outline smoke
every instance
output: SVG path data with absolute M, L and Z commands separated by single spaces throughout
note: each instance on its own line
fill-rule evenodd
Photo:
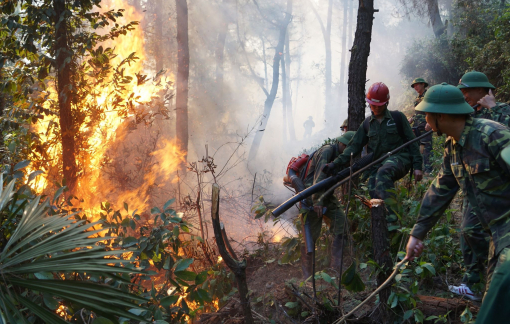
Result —
M 340 136 L 338 126 L 347 116 L 347 76 L 344 85 L 340 83 L 344 6 L 349 1 L 355 8 L 347 14 L 349 31 L 347 49 L 351 48 L 354 37 L 358 0 L 334 1 L 331 31 L 332 73 L 332 99 L 335 121 L 325 120 L 325 46 L 320 24 L 309 6 L 314 6 L 326 25 L 328 0 L 294 0 L 292 21 L 288 27 L 290 57 L 290 82 L 293 124 L 295 128 L 297 140 L 291 141 L 282 106 L 282 87 L 281 80 L 270 116 L 262 116 L 265 101 L 273 83 L 273 60 L 279 32 L 278 24 L 284 17 L 287 0 L 258 0 L 256 6 L 252 0 L 195 0 L 189 2 L 190 75 L 189 86 L 189 143 L 188 162 L 197 162 L 197 170 L 203 170 L 207 163 L 198 162 L 209 155 L 217 166 L 215 176 L 208 172 L 177 174 L 180 152 L 176 152 L 172 142 L 175 138 L 175 100 L 159 101 L 169 113 L 164 118 L 158 117 L 148 125 L 140 125 L 121 136 L 103 155 L 110 163 L 102 172 L 112 190 L 107 194 L 121 204 L 123 199 L 135 201 L 147 212 L 150 204 L 161 205 L 173 196 L 188 207 L 190 220 L 198 224 L 196 207 L 200 208 L 207 231 L 212 238 L 210 222 L 210 185 L 216 180 L 222 188 L 220 210 L 228 234 L 238 242 L 244 240 L 255 241 L 258 233 L 267 231 L 267 239 L 277 239 L 295 234 L 290 223 L 298 213 L 297 209 L 289 212 L 282 223 L 274 226 L 255 220 L 250 208 L 260 195 L 273 204 L 279 204 L 292 195 L 281 183 L 288 161 L 302 151 L 321 144 L 325 139 Z M 399 104 L 402 97 L 410 94 L 409 85 L 403 83 L 399 75 L 400 63 L 408 45 L 416 39 L 434 34 L 424 22 L 412 21 L 398 17 L 398 9 L 392 0 L 377 1 L 379 12 L 375 14 L 370 55 L 368 65 L 367 88 L 372 82 L 381 81 L 389 86 L 391 94 L 390 109 L 404 109 Z M 126 36 L 127 41 L 109 46 L 115 46 L 125 55 L 131 51 L 142 51 L 139 69 L 150 75 L 156 75 L 158 65 L 166 70 L 165 77 L 172 82 L 176 73 L 176 32 L 175 5 L 174 1 L 137 2 L 131 5 L 119 0 L 113 0 L 103 8 L 125 8 L 127 17 L 142 21 L 135 32 Z M 247 154 L 255 133 L 264 131 L 261 147 L 255 159 L 248 161 Z M 303 124 L 311 116 L 315 123 L 311 137 L 303 139 L 304 130 Z M 269 118 L 265 130 L 258 130 L 262 118 Z M 344 95 L 339 102 L 339 93 L 342 88 Z M 202 199 L 195 206 L 199 192 Z M 154 93 L 144 92 L 149 97 Z M 345 63 L 349 63 L 349 52 Z

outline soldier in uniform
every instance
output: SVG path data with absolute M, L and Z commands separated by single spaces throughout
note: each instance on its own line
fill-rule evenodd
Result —
M 510 298 L 510 262 L 504 262 L 494 272 L 492 281 L 479 312 L 477 315 L 476 324 L 503 323 L 507 322 L 510 317 L 510 309 L 508 306 L 508 301 Z M 506 163 L 510 165 L 510 146 L 508 146 L 501 151 L 501 156 Z M 506 255 L 500 256 L 500 259 L 510 260 L 510 255 L 507 251 Z
M 473 286 L 481 281 L 487 261 L 490 237 L 483 227 L 469 202 L 466 196 L 463 205 L 463 216 L 461 226 L 461 235 L 460 240 L 466 271 L 460 286 L 449 286 L 450 291 L 457 294 L 466 296 L 478 301 L 481 297 L 473 293 Z M 473 117 L 493 120 L 502 124 L 508 127 L 510 122 L 510 108 L 507 104 L 496 102 L 495 98 L 492 93 L 495 88 L 489 81 L 486 75 L 480 72 L 473 71 L 463 75 L 457 87 L 461 90 L 467 103 L 476 109 L 472 115 Z
M 424 172 L 428 174 L 432 172 L 432 166 L 431 168 L 430 158 L 432 150 L 432 134 L 431 134 L 420 141 L 421 148 L 420 148 L 423 155 L 424 167 Z M 425 114 L 421 112 L 415 110 L 415 114 L 410 120 L 414 132 L 416 136 L 420 136 L 425 130 L 426 125 Z M 418 96 L 415 100 L 414 107 L 416 107 L 423 99 L 427 91 L 428 83 L 422 78 L 417 78 L 412 82 L 411 87 L 417 92 Z
M 307 209 L 306 214 L 300 214 L 303 225 L 306 217 L 310 225 L 314 242 L 318 239 L 322 225 L 323 216 L 331 231 L 334 235 L 333 245 L 331 251 L 331 267 L 338 268 L 341 262 L 341 256 L 340 254 L 343 243 L 343 236 L 345 220 L 345 215 L 341 205 L 337 198 L 331 195 L 323 201 L 318 200 L 324 192 L 320 192 L 313 195 L 305 201 L 301 202 L 301 209 Z M 326 164 L 334 160 L 340 154 L 344 151 L 355 132 L 351 131 L 337 138 L 335 142 L 331 144 L 323 146 L 315 152 L 306 166 L 307 172 L 304 181 L 305 188 L 307 188 L 325 179 L 326 175 L 320 171 Z M 311 276 L 312 272 L 312 256 L 306 253 L 303 243 L 301 246 L 301 260 L 303 275 L 305 279 Z
M 489 259 L 487 274 L 487 288 L 490 283 L 494 269 L 501 265 L 500 256 L 505 255 L 510 246 L 510 167 L 501 157 L 501 150 L 510 143 L 510 129 L 492 120 L 473 118 L 469 115 L 474 112 L 473 108 L 465 101 L 461 91 L 453 86 L 444 83 L 430 88 L 423 100 L 415 109 L 425 112 L 427 122 L 437 134 L 445 133 L 448 137 L 445 144 L 442 167 L 439 174 L 426 193 L 423 199 L 418 219 L 411 232 L 406 251 L 408 259 L 412 260 L 420 255 L 424 248 L 423 241 L 427 233 L 437 222 L 460 189 L 465 192 L 471 205 L 484 228 L 491 233 L 491 253 Z
M 390 112 L 387 108 L 390 97 L 389 90 L 383 82 L 375 82 L 369 89 L 366 96 L 366 100 L 370 105 L 372 113 L 360 126 L 346 150 L 324 168 L 322 172 L 332 173 L 348 166 L 351 158 L 351 153 L 355 156 L 361 153 L 364 146 L 368 144 L 368 152 L 374 152 L 374 161 L 386 153 L 400 146 L 415 137 L 411 127 L 404 114 L 398 111 Z M 414 143 L 394 155 L 387 158 L 381 164 L 373 166 L 368 172 L 370 174 L 368 185 L 371 197 L 386 200 L 389 212 L 387 219 L 389 223 L 396 222 L 398 218 L 392 204 L 388 203 L 394 196 L 394 182 L 402 178 L 414 167 L 415 180 L 420 181 L 422 177 L 422 157 L 419 151 L 419 143 Z

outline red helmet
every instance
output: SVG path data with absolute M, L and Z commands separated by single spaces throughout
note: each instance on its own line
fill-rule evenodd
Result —
M 372 84 L 369 89 L 366 95 L 366 101 L 370 104 L 378 106 L 382 106 L 388 102 L 390 98 L 389 91 L 388 87 L 382 82 L 377 82 L 373 84 Z

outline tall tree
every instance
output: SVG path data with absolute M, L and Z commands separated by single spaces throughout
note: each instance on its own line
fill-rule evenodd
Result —
M 178 62 L 176 84 L 176 134 L 177 144 L 181 152 L 184 153 L 184 161 L 187 161 L 188 145 L 188 114 L 189 68 L 190 58 L 189 54 L 188 31 L 188 11 L 187 0 L 176 0 L 177 30 L 177 41 L 178 47 L 177 60 Z M 181 169 L 184 169 L 185 165 L 181 165 Z
M 290 44 L 290 39 L 289 32 L 287 32 L 284 50 L 285 60 L 285 66 L 286 84 L 283 88 L 284 93 L 285 91 L 286 99 L 285 108 L 287 112 L 287 120 L 290 140 L 294 141 L 296 138 L 294 123 L 293 114 L 293 106 L 291 93 L 291 89 L 292 83 L 291 85 L 290 68 L 291 63 Z
M 156 0 L 154 4 L 154 14 L 155 18 L 154 23 L 154 54 L 156 65 L 155 63 L 156 72 L 161 71 L 164 67 L 164 58 L 165 56 L 163 42 L 163 16 L 164 8 L 162 0 Z
M 334 126 L 340 122 L 335 119 L 335 115 L 332 103 L 332 74 L 331 67 L 332 63 L 331 40 L 331 31 L 332 9 L 333 0 L 328 0 L 328 4 L 326 26 L 324 24 L 317 10 L 310 1 L 310 5 L 320 25 L 324 40 L 325 48 L 325 113 L 326 121 L 329 125 Z
M 219 112 L 224 111 L 224 86 L 223 82 L 224 76 L 224 58 L 225 46 L 230 23 L 234 23 L 235 19 L 233 12 L 234 5 L 233 0 L 223 0 L 220 6 L 220 11 L 221 21 L 219 26 L 217 39 L 215 52 L 216 62 L 216 85 L 217 89 L 216 94 L 216 102 L 219 107 Z
M 364 120 L 365 110 L 365 88 L 368 59 L 370 52 L 370 45 L 371 41 L 374 12 L 379 12 L 374 7 L 374 0 L 359 0 L 359 5 L 357 19 L 357 23 L 353 46 L 351 50 L 351 56 L 349 66 L 348 91 L 348 126 L 349 130 L 355 131 Z
M 339 93 L 339 105 L 343 105 L 343 96 L 345 85 L 345 78 L 346 62 L 347 52 L 346 48 L 347 40 L 347 14 L 349 10 L 349 2 L 352 0 L 344 0 L 343 13 L 342 39 L 341 48 L 341 57 L 340 70 Z
M 72 52 L 69 46 L 68 37 L 68 32 L 66 12 L 66 0 L 53 0 L 53 9 L 55 12 L 53 22 L 55 30 L 55 47 L 54 51 L 56 54 L 54 65 L 57 72 L 57 85 L 58 97 L 59 119 L 62 141 L 63 167 L 63 174 L 69 189 L 73 191 L 77 178 L 77 170 L 75 146 L 75 130 L 71 108 L 72 92 L 71 70 Z
M 265 88 L 263 89 L 267 96 L 264 105 L 264 109 L 261 121 L 256 133 L 248 155 L 248 161 L 252 161 L 256 158 L 271 111 L 278 90 L 280 73 L 279 74 L 280 66 L 280 62 L 284 52 L 285 39 L 288 25 L 291 21 L 292 16 L 291 14 L 293 5 L 291 0 L 287 0 L 287 8 L 283 20 L 278 24 L 279 28 L 279 33 L 278 42 L 275 48 L 275 52 L 273 62 L 273 73 L 271 89 L 269 93 Z
M 440 14 L 439 9 L 438 0 L 428 0 L 427 3 L 427 7 L 431 23 L 435 36 L 439 38 L 444 32 L 446 29 L 445 25 L 442 20 Z

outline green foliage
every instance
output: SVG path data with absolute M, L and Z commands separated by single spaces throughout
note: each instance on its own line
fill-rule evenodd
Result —
M 497 97 L 500 101 L 510 101 L 510 48 L 507 41 L 510 34 L 510 8 L 501 9 L 499 1 L 460 0 L 454 7 L 453 22 L 452 20 L 454 35 L 444 35 L 440 38 L 419 40 L 407 49 L 407 54 L 402 63 L 401 74 L 409 81 L 418 76 L 424 76 L 431 85 L 446 82 L 457 86 L 459 80 L 464 73 L 471 70 L 481 71 L 488 75 L 490 81 L 498 88 Z
M 143 317 L 133 314 L 129 309 L 147 310 L 142 304 L 148 302 L 146 298 L 128 291 L 129 279 L 130 274 L 142 275 L 143 271 L 118 256 L 131 251 L 127 249 L 107 250 L 100 242 L 106 238 L 97 235 L 101 230 L 93 229 L 99 222 L 89 223 L 75 219 L 74 214 L 47 215 L 50 206 L 47 200 L 40 204 L 40 197 L 29 197 L 23 194 L 23 190 L 15 190 L 15 179 L 0 189 L 0 207 L 2 230 L 7 236 L 0 253 L 0 270 L 2 274 L 0 281 L 0 311 L 4 321 L 15 323 L 31 323 L 38 317 L 46 323 L 65 323 L 64 319 L 55 314 L 56 308 L 63 304 L 68 310 L 85 308 L 107 318 L 113 319 L 119 316 L 144 321 Z M 87 281 L 91 277 L 103 278 L 103 282 Z M 7 226 L 15 222 L 15 228 Z M 4 179 L 0 174 L 0 183 Z M 103 303 L 108 299 L 108 304 Z

